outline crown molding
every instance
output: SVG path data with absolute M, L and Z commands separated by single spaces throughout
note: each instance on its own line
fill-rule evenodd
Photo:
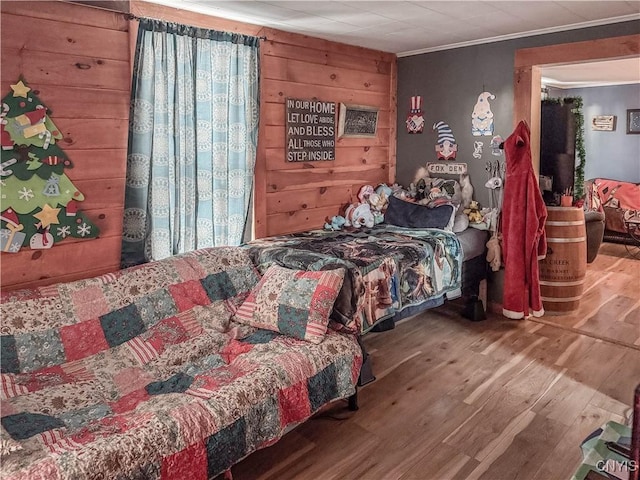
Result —
M 453 49 L 514 39 L 572 30 L 617 23 L 636 20 L 640 20 L 640 14 L 632 14 L 622 16 L 577 23 L 573 24 L 546 28 L 486 38 L 420 49 L 396 53 L 397 57 L 404 57 Z

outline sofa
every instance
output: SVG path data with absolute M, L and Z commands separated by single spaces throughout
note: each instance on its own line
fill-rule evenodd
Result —
M 592 263 L 596 258 L 604 237 L 605 225 L 605 216 L 604 212 L 596 210 L 585 211 L 585 222 L 587 242 L 587 263 Z
M 604 241 L 620 243 L 632 243 L 636 241 L 630 237 L 625 220 L 625 215 L 627 218 L 635 212 L 640 212 L 640 184 L 621 180 L 601 178 L 595 178 L 585 181 L 586 202 L 585 211 L 599 211 L 604 214 L 605 226 L 603 235 Z
M 292 335 L 238 321 L 239 312 L 260 311 L 266 273 L 261 276 L 242 247 L 221 247 L 197 251 L 90 279 L 2 294 L 0 424 L 1 478 L 6 479 L 82 479 L 86 478 L 207 479 L 228 471 L 233 464 L 254 451 L 277 441 L 287 430 L 309 418 L 325 404 L 354 395 L 363 355 L 355 335 L 325 326 L 293 326 L 305 307 L 286 308 Z M 322 284 L 302 272 L 296 272 L 293 298 L 302 299 L 300 291 Z M 328 308 L 331 295 L 324 286 L 319 296 L 316 289 L 310 301 Z M 280 284 L 283 296 L 289 287 Z

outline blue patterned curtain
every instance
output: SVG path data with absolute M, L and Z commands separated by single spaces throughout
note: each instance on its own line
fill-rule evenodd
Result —
M 241 243 L 249 207 L 256 153 L 259 111 L 258 87 L 259 73 L 259 38 L 226 33 L 141 18 L 139 28 L 133 76 L 124 216 L 122 260 L 123 267 L 160 259 L 179 253 L 200 248 Z

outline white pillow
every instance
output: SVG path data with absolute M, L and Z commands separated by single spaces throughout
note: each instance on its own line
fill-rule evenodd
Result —
M 454 225 L 457 211 L 457 206 L 453 204 L 451 204 L 453 208 L 451 216 L 448 223 L 444 228 L 444 230 L 449 232 L 453 232 Z
M 461 212 L 455 216 L 454 223 L 452 229 L 454 233 L 459 233 L 467 229 L 469 225 L 469 220 L 467 215 Z

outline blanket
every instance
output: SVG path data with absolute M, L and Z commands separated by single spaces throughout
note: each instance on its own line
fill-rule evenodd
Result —
M 233 315 L 260 277 L 245 251 L 236 247 L 203 250 L 92 279 L 4 295 L 2 306 L 1 402 L 2 479 L 57 478 L 172 478 L 208 479 L 220 473 L 256 449 L 272 444 L 290 427 L 307 419 L 328 401 L 353 395 L 361 363 L 361 351 L 355 337 L 330 330 L 319 346 L 234 322 Z
M 437 229 L 412 229 L 386 225 L 379 225 L 373 228 L 350 231 L 315 231 L 267 238 L 249 242 L 246 246 L 259 270 L 263 271 L 275 263 L 289 268 L 315 270 L 346 268 L 347 274 L 341 291 L 335 303 L 331 318 L 334 329 L 364 333 L 368 331 L 377 323 L 392 316 L 406 308 L 421 305 L 437 306 L 443 302 L 445 297 L 454 298 L 460 295 L 461 283 L 462 250 L 456 234 Z

